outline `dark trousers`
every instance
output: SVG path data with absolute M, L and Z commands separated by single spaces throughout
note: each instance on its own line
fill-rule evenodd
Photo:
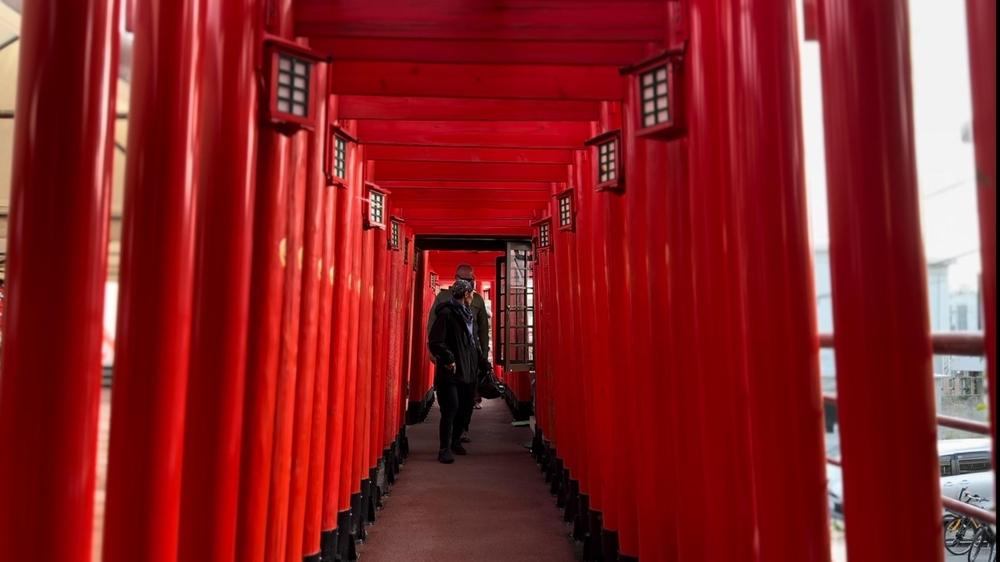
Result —
M 474 403 L 474 385 L 458 382 L 443 382 L 436 385 L 437 398 L 441 414 L 441 419 L 439 429 L 439 444 L 441 449 L 445 449 L 460 443 L 460 438 L 463 431 L 467 430 L 471 419 Z

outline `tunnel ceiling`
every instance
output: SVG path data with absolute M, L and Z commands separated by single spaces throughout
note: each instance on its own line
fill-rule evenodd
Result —
M 332 57 L 330 92 L 337 97 L 339 120 L 358 120 L 357 137 L 365 146 L 373 181 L 391 192 L 392 203 L 419 235 L 530 236 L 530 222 L 542 215 L 554 189 L 567 184 L 569 165 L 585 140 L 595 135 L 602 100 L 621 100 L 625 84 L 618 70 L 660 50 L 665 27 L 664 4 L 659 1 L 542 0 L 471 1 L 463 0 L 400 1 L 373 5 L 365 0 L 297 0 L 293 8 L 297 35 L 308 37 L 312 48 Z

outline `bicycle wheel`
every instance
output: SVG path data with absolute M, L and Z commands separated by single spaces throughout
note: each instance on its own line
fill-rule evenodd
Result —
M 946 515 L 943 522 L 944 530 L 944 545 L 947 551 L 954 555 L 962 555 L 968 553 L 972 546 L 972 541 L 975 531 L 972 520 L 967 517 L 963 517 L 952 515 Z
M 977 531 L 971 542 L 970 548 L 968 552 L 968 558 L 969 562 L 975 562 L 979 560 L 992 561 L 995 547 L 995 538 L 990 530 L 984 526 Z

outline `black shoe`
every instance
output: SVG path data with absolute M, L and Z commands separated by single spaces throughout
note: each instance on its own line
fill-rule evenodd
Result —
M 469 431 L 464 431 L 466 432 L 463 432 L 460 438 L 460 442 L 463 443 L 470 443 L 471 439 Z
M 440 463 L 447 464 L 452 464 L 455 460 L 452 454 L 452 451 L 448 449 L 443 449 L 439 451 L 438 459 Z
M 451 452 L 457 455 L 467 455 L 467 450 L 460 444 L 453 444 L 451 448 Z

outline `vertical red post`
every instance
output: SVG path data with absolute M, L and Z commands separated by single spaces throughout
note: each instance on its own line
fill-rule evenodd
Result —
M 334 273 L 335 279 L 332 318 L 333 322 L 330 373 L 329 408 L 327 414 L 327 424 L 328 444 L 325 450 L 325 473 L 323 494 L 322 529 L 324 536 L 324 557 L 332 550 L 335 533 L 338 529 L 338 513 L 340 509 L 340 483 L 344 461 L 345 426 L 346 422 L 348 364 L 351 353 L 348 346 L 350 332 L 355 331 L 349 322 L 352 303 L 357 300 L 352 298 L 354 234 L 360 219 L 355 205 L 357 180 L 353 175 L 356 166 L 347 167 L 350 176 L 346 185 L 337 188 L 337 215 L 335 240 Z
M 922 249 L 912 116 L 908 18 L 906 1 L 825 0 L 821 3 L 820 33 L 830 228 L 830 243 L 839 415 L 840 420 L 848 556 L 853 559 L 891 558 L 941 560 L 941 504 L 926 281 L 926 265 Z M 890 444 L 894 465 L 906 468 L 885 479 L 870 468 L 885 458 L 886 444 Z M 879 515 L 876 505 L 906 505 L 889 520 Z M 885 537 L 902 533 L 911 538 L 905 542 L 885 541 Z M 882 397 L 893 396 L 891 411 L 887 411 Z
M 721 0 L 692 0 L 690 7 L 690 45 L 685 63 L 689 167 L 688 200 L 677 206 L 680 221 L 690 220 L 690 268 L 686 263 L 673 271 L 689 277 L 686 288 L 691 289 L 689 316 L 671 316 L 679 330 L 687 331 L 692 345 L 675 345 L 678 354 L 689 354 L 693 369 L 682 370 L 687 388 L 677 396 L 685 425 L 679 428 L 678 453 L 697 457 L 704 469 L 682 486 L 676 503 L 688 511 L 678 519 L 679 559 L 756 560 L 756 540 L 753 474 L 748 468 L 752 458 L 747 378 L 745 361 L 747 329 L 743 295 L 743 250 L 739 234 L 743 217 L 733 204 L 737 195 L 732 184 L 732 152 L 727 143 L 734 111 L 730 97 L 738 94 L 733 85 L 734 30 L 739 24 L 743 9 Z M 727 541 L 713 541 L 706 530 L 718 526 L 727 527 Z
M 246 353 L 246 326 L 248 318 L 254 163 L 257 131 L 257 89 L 253 67 L 258 9 L 254 0 L 221 0 L 207 3 L 205 31 L 206 48 L 202 57 L 201 166 L 198 183 L 197 222 L 193 318 L 183 464 L 179 560 L 224 562 L 234 560 L 242 413 L 243 409 Z
M 237 530 L 236 558 L 242 562 L 263 562 L 266 539 L 267 518 L 274 443 L 275 413 L 281 354 L 281 340 L 286 282 L 289 181 L 289 163 L 291 144 L 289 134 L 273 126 L 264 126 L 259 135 L 257 170 L 258 185 L 256 189 L 254 209 L 254 235 L 251 277 L 250 316 L 248 326 L 247 365 L 244 427 L 243 432 Z M 291 17 L 265 22 L 271 34 L 291 38 Z M 287 15 L 288 11 L 279 7 L 277 13 Z M 290 0 L 282 0 L 282 6 L 290 4 Z
M 316 366 L 315 401 L 312 418 L 312 442 L 310 448 L 310 459 L 307 500 L 303 530 L 303 551 L 306 556 L 320 555 L 322 526 L 324 490 L 326 483 L 326 471 L 325 467 L 327 448 L 330 444 L 328 420 L 330 414 L 331 392 L 342 394 L 342 390 L 335 386 L 331 358 L 335 336 L 333 329 L 333 303 L 335 296 L 336 269 L 335 260 L 335 241 L 344 244 L 341 238 L 335 238 L 334 233 L 341 221 L 337 216 L 338 188 L 324 185 L 327 190 L 325 198 L 323 237 L 323 276 L 320 300 L 318 343 Z
M 306 191 L 306 159 L 308 152 L 305 132 L 299 130 L 291 140 L 291 154 L 289 174 L 286 180 L 291 183 L 287 208 L 288 219 L 285 243 L 287 255 L 281 342 L 273 438 L 273 455 L 269 494 L 265 561 L 276 562 L 284 559 L 287 540 L 287 530 L 293 443 L 294 435 L 293 431 L 299 363 L 304 258 L 303 235 L 304 231 Z
M 996 341 L 997 337 L 996 328 L 996 2 L 987 0 L 966 0 L 972 93 L 973 117 L 972 127 L 976 158 L 977 197 L 979 213 L 983 303 L 988 381 L 991 394 L 994 398 L 989 405 L 993 444 L 993 466 L 996 467 Z
M 22 12 L 8 246 L 7 251 L 5 329 L 0 381 L 0 532 L 0 552 L 10 560 L 81 561 L 90 560 L 101 370 L 100 359 L 105 280 L 118 37 L 117 2 L 113 0 L 83 0 L 76 2 L 41 1 L 25 3 Z
M 200 82 L 198 74 L 201 47 L 202 3 L 194 0 L 139 2 L 135 12 L 136 31 L 134 46 L 122 251 L 120 301 L 116 347 L 103 549 L 104 561 L 144 560 L 174 562 L 177 558 L 183 440 L 193 291 L 195 224 L 194 203 L 197 169 L 198 102 Z
M 248 352 L 243 444 L 241 453 L 240 504 L 237 534 L 237 561 L 262 562 L 264 558 L 269 492 L 273 455 L 276 399 L 280 365 L 285 283 L 287 263 L 287 211 L 290 183 L 288 179 L 290 138 L 273 128 L 264 128 L 260 134 L 254 226 L 254 244 L 251 275 L 250 318 L 248 325 Z
M 754 0 L 745 3 L 740 17 L 744 25 L 734 26 L 734 111 L 729 135 L 733 166 L 733 185 L 737 210 L 742 213 L 745 302 L 747 317 L 746 346 L 753 452 L 760 559 L 772 561 L 828 560 L 830 555 L 823 420 L 816 327 L 814 285 L 809 242 L 800 111 L 796 16 L 793 5 Z M 788 504 L 797 506 L 794 520 L 788 520 Z
M 316 103 L 317 128 L 304 137 L 304 171 L 306 190 L 303 242 L 302 284 L 299 343 L 294 411 L 293 417 L 287 531 L 285 560 L 299 562 L 302 558 L 302 545 L 309 469 L 313 407 L 315 398 L 320 299 L 320 290 L 324 277 L 322 261 L 323 250 L 324 200 L 327 191 L 324 170 L 324 149 L 323 138 L 326 133 L 326 103 Z M 315 65 L 317 91 L 326 92 L 326 64 Z

